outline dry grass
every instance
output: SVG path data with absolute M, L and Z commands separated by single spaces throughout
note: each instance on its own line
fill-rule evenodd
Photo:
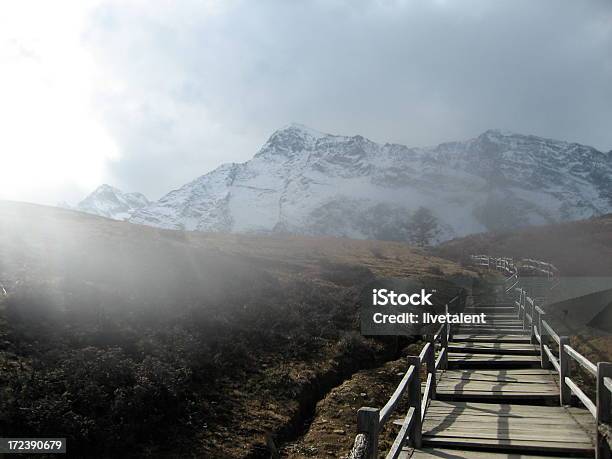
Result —
M 5 309 L 0 311 L 0 364 L 13 369 L 28 388 L 30 362 L 37 364 L 39 380 L 55 375 L 52 358 L 79 359 L 84 348 L 94 352 L 114 371 L 118 362 L 104 358 L 107 348 L 118 349 L 119 361 L 141 365 L 149 359 L 170 375 L 184 375 L 189 387 L 180 387 L 180 406 L 173 419 L 156 418 L 165 431 L 175 432 L 172 442 L 159 435 L 132 441 L 130 454 L 155 456 L 264 457 L 269 438 L 283 439 L 290 435 L 319 396 L 361 369 L 378 366 L 395 355 L 390 341 L 359 338 L 358 298 L 361 287 L 377 276 L 442 278 L 454 274 L 473 274 L 451 262 L 399 243 L 326 238 L 189 233 L 170 231 L 118 222 L 66 210 L 25 204 L 0 202 L 0 280 L 11 293 Z M 117 406 L 114 389 L 86 380 L 101 396 L 96 418 L 85 407 L 75 407 L 65 400 L 65 406 L 95 426 L 100 419 L 113 419 L 107 412 Z M 45 392 L 48 400 L 67 399 L 62 379 L 50 385 L 58 394 Z M 16 398 L 11 405 L 17 417 L 37 401 Z M 74 450 L 87 444 L 76 428 L 67 432 Z M 50 406 L 44 414 L 59 420 L 66 414 Z M 159 381 L 160 390 L 165 390 L 176 379 Z M 145 414 L 152 405 L 144 403 L 140 408 Z M 18 418 L 23 426 L 32 420 Z M 128 384 L 122 391 L 135 389 Z M 355 421 L 347 412 L 348 423 Z
M 429 255 L 420 249 L 406 244 L 388 241 L 356 240 L 343 238 L 278 235 L 267 236 L 185 232 L 187 241 L 199 246 L 214 248 L 226 253 L 250 257 L 265 261 L 281 261 L 309 269 L 317 269 L 321 262 L 363 267 L 380 277 L 403 277 L 433 275 L 441 276 L 459 274 L 469 274 L 467 270 L 450 261 Z

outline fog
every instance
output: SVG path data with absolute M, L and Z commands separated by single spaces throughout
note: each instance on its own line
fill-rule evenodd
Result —
M 18 297 L 32 295 L 32 307 L 40 308 L 37 312 L 52 311 L 66 313 L 122 316 L 131 312 L 163 313 L 163 317 L 197 308 L 210 311 L 229 310 L 236 305 L 248 303 L 250 297 L 258 297 L 273 284 L 271 278 L 249 264 L 188 243 L 182 234 L 123 223 L 78 213 L 31 205 L 23 205 L 1 202 L 0 207 L 0 281 L 10 293 L 16 292 Z

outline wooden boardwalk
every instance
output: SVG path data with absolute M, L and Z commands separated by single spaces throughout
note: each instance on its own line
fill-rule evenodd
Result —
M 522 259 L 517 266 L 511 259 L 477 255 L 471 257 L 477 266 L 499 271 L 505 276 L 502 282 L 492 282 L 482 290 L 472 291 L 471 296 L 459 294 L 445 304 L 446 313 L 486 313 L 486 323 L 464 327 L 443 323 L 436 333 L 424 337 L 426 343 L 418 356 L 407 356 L 408 367 L 397 387 L 383 408 L 361 407 L 357 413 L 357 432 L 349 459 L 380 459 L 379 434 L 388 421 L 400 427 L 385 459 L 429 459 L 433 458 L 456 459 L 495 459 L 591 457 L 610 459 L 612 454 L 612 362 L 591 362 L 573 347 L 568 336 L 560 336 L 547 321 L 546 311 L 541 308 L 543 288 L 531 293 L 524 289 L 520 269 L 537 273 L 550 285 L 558 285 L 557 270 L 550 264 L 530 259 Z M 595 379 L 596 397 L 583 392 L 584 381 L 571 376 L 577 367 Z M 401 419 L 395 419 L 395 413 L 404 397 L 408 403 L 408 410 Z M 536 285 L 541 280 L 537 279 L 529 285 Z
M 493 458 L 594 457 L 594 443 L 595 423 L 590 412 L 586 409 L 559 405 L 559 387 L 555 370 L 541 368 L 540 348 L 531 342 L 529 334 L 523 331 L 523 322 L 517 318 L 516 309 L 506 303 L 471 305 L 468 310 L 478 313 L 485 311 L 490 319 L 486 325 L 458 330 L 448 343 L 448 368 L 438 376 L 435 400 L 430 401 L 422 424 L 422 447 L 417 449 L 406 446 L 399 457 L 421 459 L 444 458 L 448 459 L 469 458 L 478 459 Z

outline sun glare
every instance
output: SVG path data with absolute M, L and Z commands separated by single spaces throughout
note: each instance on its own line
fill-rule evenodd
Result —
M 60 192 L 70 190 L 88 190 L 103 181 L 106 162 L 117 158 L 118 150 L 114 142 L 97 119 L 91 105 L 95 70 L 92 60 L 82 44 L 81 36 L 86 16 L 95 3 L 78 1 L 54 2 L 21 0 L 5 2 L 0 6 L 0 123 L 3 128 L 0 137 L 0 168 L 2 175 L 0 182 L 0 199 L 20 199 L 55 204 Z

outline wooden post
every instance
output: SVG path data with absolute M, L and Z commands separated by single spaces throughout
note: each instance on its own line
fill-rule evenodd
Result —
M 368 439 L 368 446 L 366 455 L 364 459 L 378 459 L 378 446 L 379 424 L 379 409 L 367 407 L 363 407 L 358 410 L 357 417 L 357 429 L 358 433 L 363 433 L 367 435 Z
M 597 418 L 597 427 L 604 424 L 609 426 L 612 422 L 612 396 L 609 390 L 604 383 L 604 378 L 608 378 L 612 377 L 612 363 L 606 362 L 599 362 L 597 365 L 597 396 L 596 400 Z M 597 434 L 596 459 L 608 459 L 612 456 L 608 442 L 598 427 Z
M 559 340 L 559 345 L 560 383 L 560 405 L 571 405 L 571 390 L 565 381 L 565 377 L 570 377 L 571 373 L 570 362 L 570 357 L 564 349 L 565 344 L 569 345 L 569 338 L 563 335 Z
M 532 344 L 536 344 L 537 342 L 537 337 L 536 339 L 534 327 L 537 327 L 537 325 L 539 321 L 535 314 L 540 314 L 536 312 L 536 308 L 535 299 L 534 301 L 531 308 L 531 322 L 529 326 L 530 328 L 530 343 Z
M 447 344 L 448 346 L 448 341 L 452 341 L 452 329 L 450 324 L 447 324 Z M 449 309 L 448 302 L 445 306 L 445 314 L 447 314 L 449 313 Z M 448 362 L 448 358 L 446 357 L 445 356 L 445 361 Z M 461 307 L 465 307 L 465 303 L 464 305 Z M 448 349 L 446 354 L 448 355 Z
M 435 351 L 435 335 L 431 335 L 429 339 L 430 349 L 426 358 L 428 375 L 430 374 L 432 375 L 431 382 L 431 399 L 434 400 L 436 399 L 436 373 L 435 362 L 436 358 Z
M 538 314 L 538 331 L 540 335 L 541 340 L 540 344 L 541 364 L 541 369 L 549 369 L 553 367 L 548 356 L 545 350 L 545 346 L 548 342 L 548 339 L 546 333 L 542 324 L 544 314 Z
M 414 419 L 412 431 L 410 437 L 410 447 L 419 448 L 422 446 L 422 430 L 421 407 L 421 393 L 420 370 L 421 364 L 418 356 L 410 356 L 408 359 L 408 365 L 415 365 L 415 370 L 409 386 L 409 406 L 414 408 Z
M 441 362 L 441 369 L 446 370 L 448 366 L 448 347 L 449 333 L 450 325 L 447 323 L 443 325 L 441 340 L 441 352 L 444 352 Z M 448 304 L 446 307 L 446 312 L 448 312 Z
M 523 298 L 523 305 L 522 309 L 523 319 L 523 330 L 526 330 L 527 328 L 527 306 L 526 293 Z

